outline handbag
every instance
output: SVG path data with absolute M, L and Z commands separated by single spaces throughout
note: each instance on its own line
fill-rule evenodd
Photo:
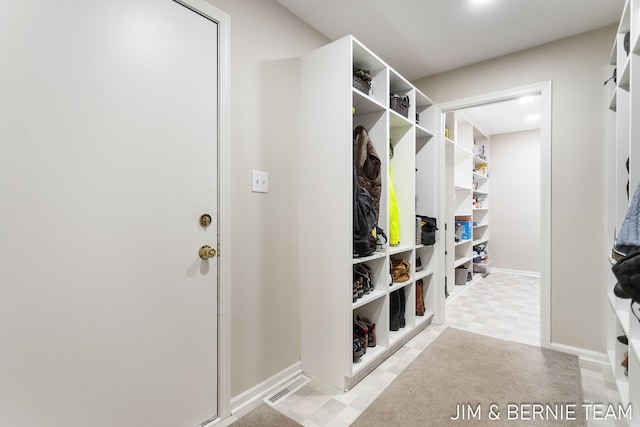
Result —
M 391 271 L 393 278 L 393 282 L 396 283 L 408 281 L 410 278 L 409 271 L 410 273 L 410 263 L 405 259 L 392 259 L 392 266 Z
M 638 248 L 633 250 L 619 260 L 616 264 L 612 266 L 612 270 L 618 281 L 615 288 L 619 288 L 626 295 L 636 302 L 640 302 L 640 248 Z
M 426 245 L 426 246 L 435 244 L 436 238 L 436 231 L 438 230 L 437 226 L 437 222 L 436 218 L 431 217 L 424 215 L 417 215 L 421 222 L 421 244 Z

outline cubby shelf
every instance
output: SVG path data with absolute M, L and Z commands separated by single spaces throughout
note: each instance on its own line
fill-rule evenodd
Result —
M 444 312 L 444 287 L 443 278 L 444 248 L 440 230 L 436 234 L 436 244 L 431 246 L 416 244 L 416 215 L 440 216 L 440 190 L 438 186 L 441 149 L 441 114 L 432 101 L 353 36 L 347 36 L 301 57 L 301 127 L 304 131 L 300 146 L 300 273 L 301 295 L 301 363 L 304 372 L 339 389 L 349 389 L 408 340 L 433 321 L 442 323 Z M 377 223 L 389 237 L 390 189 L 389 169 L 393 171 L 393 186 L 397 201 L 400 226 L 398 246 L 385 244 L 369 257 L 352 258 L 353 160 L 353 131 L 356 126 L 364 126 L 381 161 L 381 192 Z M 358 362 L 353 362 L 353 321 L 356 316 L 365 317 L 376 325 L 377 346 L 368 349 Z M 353 267 L 366 264 L 373 272 L 374 291 L 353 302 Z M 397 331 L 390 331 L 391 298 L 395 290 L 404 293 L 406 326 Z M 410 264 L 409 281 L 390 284 L 390 263 L 395 258 L 405 258 Z M 370 91 L 353 88 L 352 69 L 368 69 L 372 82 Z M 406 114 L 390 109 L 390 96 L 395 93 L 410 100 Z M 421 287 L 427 314 L 417 317 L 415 310 L 416 293 Z M 423 269 L 415 270 L 418 258 Z M 418 280 L 422 280 L 422 287 L 415 286 Z
M 447 140 L 445 155 L 445 187 L 449 190 L 446 194 L 446 219 L 454 225 L 457 218 L 464 217 L 470 218 L 476 225 L 472 227 L 472 238 L 463 240 L 459 234 L 456 241 L 456 227 L 447 228 L 446 239 L 447 247 L 453 247 L 454 251 L 447 251 L 445 263 L 447 280 L 448 284 L 462 285 L 467 283 L 468 274 L 456 274 L 456 269 L 462 268 L 473 273 L 474 246 L 489 243 L 489 214 L 488 204 L 489 192 L 488 163 L 487 156 L 489 151 L 488 138 L 467 119 L 462 112 L 456 111 L 444 113 L 444 120 L 451 138 Z M 483 264 L 483 274 L 488 264 Z M 449 291 L 456 288 L 452 286 L 448 286 Z M 476 152 L 481 153 L 483 157 L 477 156 Z M 486 262 L 486 256 L 481 259 Z
M 607 115 L 611 130 L 608 143 L 607 218 L 607 235 L 611 236 L 607 242 L 609 250 L 615 243 L 614 238 L 615 230 L 619 230 L 629 207 L 629 198 L 627 194 L 627 183 L 629 183 L 629 194 L 633 195 L 640 179 L 640 96 L 640 56 L 638 56 L 640 31 L 640 2 L 636 0 L 627 0 L 617 29 L 609 62 L 609 75 L 617 74 L 617 81 L 612 80 L 608 82 Z M 640 323 L 632 311 L 629 300 L 616 297 L 613 290 L 617 280 L 609 268 L 606 281 L 607 293 L 607 354 L 622 403 L 634 406 L 640 404 Z M 624 40 L 628 32 L 630 39 L 630 53 L 626 52 Z M 640 418 L 634 417 L 629 422 L 629 426 L 640 426 Z M 623 335 L 628 338 L 628 345 L 621 344 L 616 338 Z M 621 362 L 628 356 L 628 368 L 621 367 Z M 608 267 L 615 263 L 607 253 Z

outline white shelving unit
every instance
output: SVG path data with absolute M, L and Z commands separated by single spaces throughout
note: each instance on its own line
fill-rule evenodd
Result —
M 486 172 L 488 148 L 488 139 L 458 111 L 444 114 L 447 138 L 445 138 L 445 174 L 447 231 L 446 235 L 447 253 L 445 263 L 447 275 L 447 290 L 449 295 L 453 295 L 466 285 L 465 277 L 472 278 L 474 269 L 474 245 L 487 245 L 489 241 L 489 178 Z M 458 222 L 470 222 L 471 234 L 461 236 Z M 485 152 L 482 158 L 474 154 L 474 148 L 476 144 L 485 146 Z M 489 260 L 485 259 L 475 267 L 482 272 L 487 272 Z
M 303 133 L 300 146 L 300 260 L 302 368 L 304 372 L 340 389 L 349 389 L 412 337 L 433 321 L 442 323 L 444 314 L 444 252 L 440 230 L 436 236 L 436 244 L 429 246 L 416 244 L 416 214 L 441 218 L 439 160 L 442 155 L 439 136 L 441 115 L 432 101 L 351 35 L 347 36 L 304 56 L 301 60 L 302 90 L 301 103 Z M 353 128 L 365 126 L 382 162 L 382 192 L 380 200 L 379 224 L 389 235 L 389 186 L 388 171 L 391 166 L 400 222 L 400 243 L 396 246 L 386 245 L 373 255 L 365 258 L 352 258 L 352 204 Z M 353 362 L 353 318 L 358 315 L 375 322 L 377 345 L 369 348 L 359 362 Z M 353 266 L 360 263 L 368 264 L 374 274 L 375 290 L 354 302 L 352 298 Z M 390 293 L 397 290 L 404 291 L 406 327 L 390 332 Z M 390 284 L 390 260 L 402 257 L 410 262 L 410 281 Z M 370 70 L 373 85 L 369 94 L 352 87 L 352 71 L 357 68 Z M 390 97 L 393 93 L 409 97 L 410 105 L 406 117 L 390 108 Z M 415 313 L 416 283 L 420 278 L 423 283 L 426 312 L 423 317 Z M 423 267 L 417 272 L 416 261 L 419 257 Z M 389 159 L 392 145 L 394 158 Z
M 612 79 L 607 85 L 609 89 L 609 98 L 608 193 L 608 220 L 607 224 L 609 240 L 608 251 L 613 247 L 615 234 L 622 224 L 629 205 L 627 189 L 632 197 L 640 180 L 640 91 L 640 79 L 640 0 L 628 0 L 625 5 L 611 53 L 609 70 L 612 75 L 615 69 L 618 77 L 615 83 Z M 616 281 L 615 276 L 609 270 L 607 283 L 608 307 L 608 319 L 607 350 L 611 366 L 623 404 L 630 404 L 634 407 L 640 403 L 640 323 L 631 312 L 630 300 L 617 298 L 612 291 Z M 628 338 L 629 344 L 625 345 L 619 342 L 617 337 L 623 335 Z M 628 371 L 620 364 L 628 352 Z M 640 425 L 640 418 L 635 417 L 628 423 L 633 426 Z M 629 54 L 625 49 L 625 36 L 629 32 Z M 634 309 L 638 313 L 639 306 L 635 304 Z M 627 171 L 627 159 L 629 159 L 629 170 Z M 605 255 L 611 260 L 610 252 Z
M 489 138 L 482 133 L 479 129 L 473 126 L 473 160 L 474 168 L 472 173 L 473 185 L 473 248 L 474 252 L 482 247 L 480 260 L 476 254 L 474 256 L 473 273 L 485 276 L 488 272 L 491 261 L 487 253 L 487 249 L 490 238 L 489 196 L 490 192 L 489 185 L 489 166 L 488 162 L 489 150 Z M 477 155 L 476 149 L 482 147 L 482 156 Z

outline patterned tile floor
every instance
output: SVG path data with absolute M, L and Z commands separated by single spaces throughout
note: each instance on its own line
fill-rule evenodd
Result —
M 347 392 L 342 392 L 315 380 L 278 403 L 274 408 L 306 427 L 336 427 L 349 426 L 402 371 L 449 326 L 495 337 L 538 346 L 540 342 L 539 301 L 539 278 L 495 272 L 454 292 L 446 304 L 446 324 L 429 326 L 396 352 L 353 388 Z M 585 402 L 616 404 L 620 401 L 611 370 L 608 366 L 580 360 L 580 364 Z M 588 421 L 588 427 L 625 426 L 625 422 L 599 421 Z M 225 420 L 219 425 L 227 426 L 258 405 L 262 401 Z

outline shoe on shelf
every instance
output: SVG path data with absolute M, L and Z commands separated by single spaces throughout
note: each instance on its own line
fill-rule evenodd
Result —
M 416 271 L 418 271 L 422 270 L 422 265 L 420 257 L 417 257 L 416 262 L 416 268 L 415 266 Z
M 377 343 L 375 329 L 375 324 L 368 319 L 364 317 L 360 317 L 360 315 L 356 315 L 356 322 L 360 325 L 368 330 L 367 335 L 367 347 L 375 347 Z
M 366 349 L 369 345 L 368 344 L 368 335 L 369 331 L 368 328 L 364 322 L 359 322 L 354 320 L 353 326 L 354 334 L 354 338 L 360 338 L 363 342 L 364 353 L 366 353 Z
M 363 340 L 359 338 L 354 338 L 353 345 L 353 362 L 356 363 L 360 362 L 361 357 L 365 354 L 363 343 L 364 344 Z
M 628 340 L 627 336 L 623 335 L 619 336 L 618 335 L 617 339 L 621 344 L 628 345 Z

